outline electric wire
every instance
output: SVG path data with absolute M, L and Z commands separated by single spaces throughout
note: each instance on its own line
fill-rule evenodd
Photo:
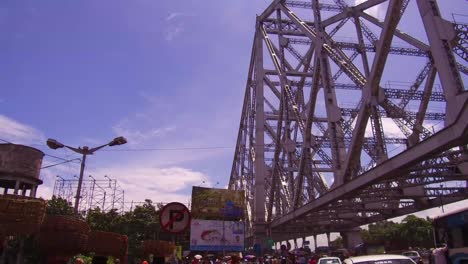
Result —
M 213 147 L 190 147 L 170 148 L 136 148 L 116 149 L 109 149 L 103 150 L 101 151 L 114 152 L 118 152 L 145 151 L 166 151 L 195 150 L 204 150 L 223 149 L 233 149 L 236 147 L 230 146 L 217 146 Z
M 49 157 L 53 158 L 67 162 L 71 161 L 70 160 L 69 156 L 68 156 L 64 158 L 49 154 L 48 153 L 44 153 L 44 155 Z M 17 144 L 10 141 L 3 139 L 0 138 L 0 141 L 2 141 L 9 144 Z M 40 146 L 45 146 L 47 145 L 39 144 L 31 144 L 29 145 Z

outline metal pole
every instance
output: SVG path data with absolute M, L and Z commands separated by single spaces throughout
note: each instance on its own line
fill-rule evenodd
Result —
M 112 205 L 112 209 L 114 209 L 115 203 L 116 187 L 116 181 L 114 178 L 114 186 L 113 190 Z
M 92 209 L 92 204 L 94 197 L 94 189 L 96 184 L 96 180 L 93 178 L 93 183 L 91 192 L 90 203 L 90 209 Z
M 104 192 L 103 204 L 102 205 L 102 210 L 105 211 L 105 204 L 106 196 L 106 192 Z
M 225 240 L 226 242 L 225 237 L 225 215 L 226 211 L 224 209 L 223 216 L 223 221 L 222 223 L 223 227 L 222 242 L 222 246 L 223 258 L 225 255 Z
M 83 150 L 83 156 L 81 164 L 80 174 L 78 182 L 77 193 L 76 192 L 74 211 L 77 216 L 78 215 L 79 205 L 79 203 L 80 199 L 83 176 L 85 165 L 87 147 L 84 147 Z

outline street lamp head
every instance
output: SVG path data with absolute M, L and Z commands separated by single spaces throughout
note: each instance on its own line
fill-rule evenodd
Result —
M 108 144 L 109 146 L 122 145 L 127 143 L 127 140 L 123 137 L 117 137 L 115 138 Z
M 54 149 L 63 148 L 65 145 L 61 143 L 54 139 L 50 139 L 50 137 L 47 141 L 47 146 L 52 149 Z

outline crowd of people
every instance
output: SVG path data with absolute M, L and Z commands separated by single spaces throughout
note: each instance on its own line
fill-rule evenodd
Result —
M 251 264 L 263 263 L 268 264 L 318 264 L 318 260 L 326 255 L 300 250 L 292 252 L 283 247 L 279 251 L 262 257 L 257 257 L 253 255 L 247 255 L 244 257 L 240 257 L 243 255 L 236 254 L 225 256 L 217 256 L 213 254 L 206 254 L 203 256 L 200 254 L 189 256 L 183 259 L 177 259 L 175 255 L 167 259 L 155 257 L 147 260 L 143 259 L 136 259 L 133 264 L 238 264 L 242 263 Z M 428 260 L 429 264 L 447 264 L 447 246 L 444 244 L 437 247 L 431 250 Z M 94 258 L 92 264 L 105 264 L 107 259 L 100 262 L 100 258 Z M 81 258 L 77 258 L 73 264 L 86 264 Z M 114 263 L 119 264 L 122 262 L 118 259 L 114 259 Z M 342 259 L 349 257 L 345 254 Z M 411 247 L 409 250 L 413 250 Z

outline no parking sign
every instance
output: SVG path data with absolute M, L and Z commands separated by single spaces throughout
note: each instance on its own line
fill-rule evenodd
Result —
M 160 213 L 160 217 L 159 218 L 162 229 L 168 232 L 173 233 L 179 233 L 184 231 L 190 226 L 191 216 L 189 211 L 187 207 L 182 204 L 177 202 L 173 202 L 168 204 L 163 207 Z

